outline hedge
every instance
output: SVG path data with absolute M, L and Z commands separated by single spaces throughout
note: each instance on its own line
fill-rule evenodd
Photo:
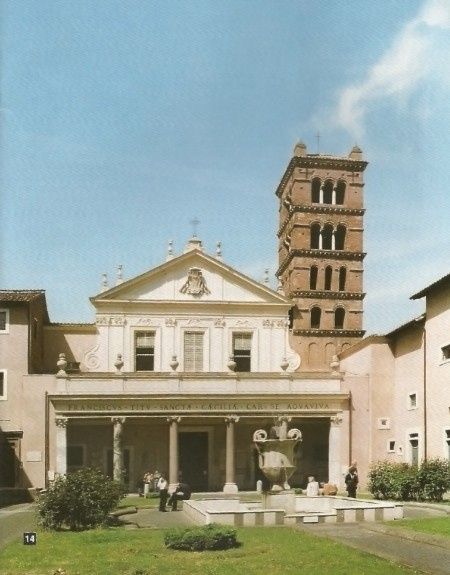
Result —
M 442 501 L 444 493 L 450 488 L 450 482 L 449 461 L 437 458 L 422 462 L 420 467 L 413 466 L 406 463 L 395 463 L 384 461 L 375 463 L 371 468 L 369 474 L 369 490 L 376 499 L 383 499 L 407 501 Z
M 164 536 L 164 542 L 167 548 L 173 549 L 191 551 L 218 550 L 224 550 L 240 546 L 237 537 L 236 530 L 232 528 L 215 524 L 211 524 L 205 526 L 189 528 L 179 528 L 168 530 Z

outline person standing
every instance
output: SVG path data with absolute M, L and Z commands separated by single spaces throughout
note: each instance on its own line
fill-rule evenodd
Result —
M 157 487 L 159 491 L 159 512 L 166 512 L 166 505 L 168 497 L 168 482 L 164 474 L 161 474 L 157 484 Z
M 348 472 L 345 477 L 346 488 L 348 495 L 348 497 L 352 498 L 356 498 L 356 493 L 358 482 L 358 474 L 357 469 L 356 462 L 353 462 L 351 466 L 349 467 Z

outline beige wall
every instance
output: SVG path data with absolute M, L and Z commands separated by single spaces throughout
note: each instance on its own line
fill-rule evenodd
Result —
M 450 428 L 450 360 L 444 360 L 442 356 L 442 346 L 450 344 L 450 289 L 444 287 L 429 294 L 426 301 L 426 346 L 427 368 L 427 399 L 428 457 L 448 457 L 448 448 L 445 438 L 445 430 Z
M 28 360 L 28 310 L 26 305 L 11 305 L 1 305 L 0 307 L 10 309 L 9 324 L 9 333 L 0 333 L 0 369 L 6 369 L 7 400 L 0 400 L 0 427 L 2 431 L 20 431 L 21 428 L 22 375 L 27 372 Z
M 44 327 L 45 348 L 44 351 L 44 371 L 47 373 L 57 373 L 57 368 L 56 364 L 60 353 L 65 353 L 68 362 L 80 362 L 80 371 L 88 371 L 89 367 L 87 364 L 89 351 L 93 349 L 96 345 L 98 336 L 95 325 L 78 326 L 62 325 L 50 325 Z

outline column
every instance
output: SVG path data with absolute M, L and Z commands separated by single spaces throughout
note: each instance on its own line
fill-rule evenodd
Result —
M 182 418 L 178 416 L 171 416 L 167 418 L 169 425 L 169 491 L 171 492 L 175 490 L 177 485 L 179 482 L 179 474 L 178 463 L 179 459 L 178 448 L 178 425 Z
M 124 473 L 123 450 L 123 425 L 125 421 L 125 417 L 112 417 L 111 420 L 113 424 L 113 479 L 116 481 L 122 482 Z
M 329 482 L 338 486 L 338 489 L 341 485 L 341 440 L 342 416 L 338 414 L 330 418 L 329 443 L 328 459 L 329 473 L 328 471 Z
M 319 249 L 322 249 L 323 245 L 323 239 L 322 234 L 323 228 L 321 227 L 319 231 Z
M 239 422 L 239 417 L 235 415 L 230 415 L 225 418 L 226 428 L 226 471 L 225 484 L 223 490 L 226 493 L 238 493 L 238 487 L 235 481 L 235 450 L 234 427 L 235 423 Z
M 324 194 L 323 186 L 320 187 L 319 196 L 319 203 L 322 204 L 323 204 L 323 192 Z
M 336 187 L 333 187 L 332 192 L 332 204 L 335 205 L 336 203 Z
M 68 418 L 59 416 L 55 418 L 56 430 L 56 473 L 59 475 L 65 475 L 67 472 L 67 430 Z
M 334 250 L 335 250 L 336 238 L 336 230 L 333 229 L 331 237 L 331 249 Z

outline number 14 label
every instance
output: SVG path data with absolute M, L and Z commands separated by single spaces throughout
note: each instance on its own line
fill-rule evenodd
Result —
M 37 540 L 36 533 L 37 532 L 27 532 L 23 534 L 23 541 L 24 545 L 36 545 Z

